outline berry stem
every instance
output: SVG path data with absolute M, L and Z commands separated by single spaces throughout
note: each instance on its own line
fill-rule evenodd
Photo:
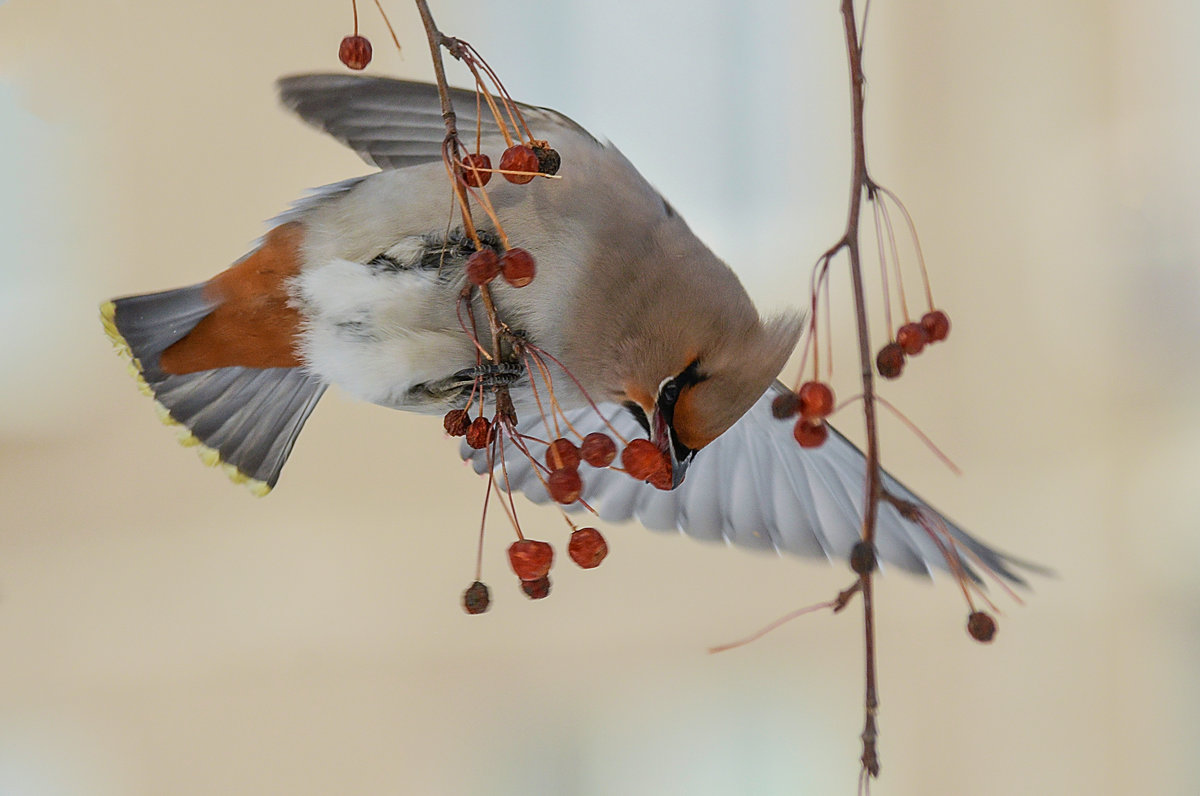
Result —
M 381 15 L 390 34 L 398 53 L 402 51 L 401 45 L 390 21 L 379 0 L 374 0 L 375 4 Z M 357 32 L 357 14 L 356 16 L 356 34 Z
M 353 26 L 353 36 L 359 36 L 359 26 L 356 0 L 352 0 Z
M 933 301 L 931 285 L 916 228 L 909 212 L 903 202 L 891 191 L 883 186 L 872 182 L 871 187 L 882 194 L 896 205 L 903 216 L 913 241 L 922 277 L 928 305 L 931 310 L 936 306 Z

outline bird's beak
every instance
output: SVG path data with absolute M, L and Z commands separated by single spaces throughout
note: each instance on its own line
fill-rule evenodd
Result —
M 684 479 L 686 472 L 695 452 L 679 443 L 675 436 L 674 430 L 663 413 L 658 411 L 657 406 L 651 414 L 650 423 L 650 439 L 669 460 L 672 468 L 671 485 L 672 490 L 680 486 Z

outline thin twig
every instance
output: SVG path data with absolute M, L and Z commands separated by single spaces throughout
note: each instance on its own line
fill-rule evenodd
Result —
M 868 181 L 863 120 L 864 98 L 861 42 L 858 34 L 853 0 L 842 0 L 841 8 L 847 49 L 852 103 L 853 163 L 846 232 L 833 251 L 845 248 L 849 258 L 858 335 L 866 438 L 866 477 L 862 532 L 862 540 L 873 547 L 881 487 L 873 369 L 859 246 L 859 224 L 862 201 Z M 868 572 L 860 576 L 864 611 L 865 667 L 864 723 L 861 762 L 865 777 L 878 777 L 880 768 L 877 746 L 877 727 L 878 695 L 876 669 L 875 632 L 872 574 Z

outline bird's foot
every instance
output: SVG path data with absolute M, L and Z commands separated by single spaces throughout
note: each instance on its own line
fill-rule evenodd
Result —
M 472 386 L 478 383 L 484 389 L 493 389 L 510 386 L 519 380 L 524 374 L 524 367 L 519 363 L 489 363 L 457 371 L 451 379 L 452 382 L 466 386 Z

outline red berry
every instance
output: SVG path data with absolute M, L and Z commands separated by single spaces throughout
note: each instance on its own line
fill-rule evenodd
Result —
M 796 423 L 794 429 L 794 437 L 802 448 L 813 448 L 820 447 L 826 440 L 828 436 L 828 428 L 822 420 L 809 420 L 802 417 Z
M 479 581 L 475 581 L 463 594 L 463 604 L 465 611 L 469 614 L 476 615 L 487 611 L 490 604 L 490 598 L 489 591 L 486 585 Z
M 877 369 L 881 376 L 888 379 L 894 379 L 900 376 L 905 362 L 905 352 L 898 342 L 890 342 L 883 347 L 877 355 L 876 361 Z
M 534 278 L 536 271 L 536 265 L 533 256 L 525 249 L 514 247 L 504 252 L 500 259 L 500 268 L 505 280 L 513 287 L 518 288 L 528 285 Z
M 818 419 L 826 417 L 832 413 L 835 404 L 833 391 L 826 383 L 815 381 L 810 381 L 801 386 L 798 394 L 801 416 L 807 419 Z
M 490 158 L 485 154 L 474 153 L 465 155 L 462 159 L 462 177 L 466 185 L 473 187 L 481 187 L 487 184 L 492 176 Z
M 513 184 L 524 184 L 530 182 L 539 172 L 539 163 L 537 155 L 530 147 L 522 144 L 516 144 L 505 150 L 501 157 L 499 164 L 499 169 L 504 172 L 524 172 L 522 173 L 503 173 L 504 178 Z
M 795 415 L 801 409 L 800 397 L 792 391 L 787 392 L 779 395 L 772 401 L 772 413 L 775 418 L 780 420 L 787 419 Z
M 469 446 L 475 449 L 482 449 L 488 446 L 492 440 L 494 435 L 494 429 L 488 420 L 481 416 L 472 421 L 465 434 L 466 440 Z
M 647 479 L 647 483 L 662 491 L 670 491 L 674 485 L 672 481 L 672 470 L 669 466 L 656 472 Z
M 582 490 L 582 480 L 577 470 L 564 467 L 551 472 L 547 481 L 547 489 L 551 497 L 557 502 L 563 505 L 568 505 L 578 500 Z
M 950 327 L 950 320 L 945 312 L 938 310 L 934 310 L 925 314 L 922 318 L 920 322 L 928 337 L 929 342 L 939 342 L 947 338 Z
M 920 323 L 910 322 L 901 326 L 896 335 L 896 340 L 907 355 L 912 356 L 920 353 L 928 341 L 927 334 Z
M 444 430 L 451 436 L 464 436 L 469 428 L 471 421 L 467 411 L 463 409 L 452 409 L 446 413 L 443 420 Z
M 630 442 L 621 453 L 622 466 L 633 478 L 643 481 L 648 481 L 656 477 L 660 479 L 664 473 L 669 480 L 671 473 L 671 464 L 654 443 L 647 439 L 639 438 Z
M 992 641 L 995 635 L 997 627 L 995 620 L 986 612 L 978 611 L 974 611 L 969 616 L 967 626 L 969 634 L 976 640 L 982 643 L 988 643 Z
M 524 581 L 533 581 L 545 576 L 551 567 L 553 560 L 553 549 L 548 542 L 522 539 L 513 543 L 508 549 L 508 554 L 510 565 L 519 578 Z
M 607 435 L 601 432 L 593 432 L 585 435 L 580 448 L 580 454 L 583 460 L 593 467 L 601 468 L 609 466 L 616 459 L 616 446 L 612 439 Z
M 570 558 L 581 568 L 590 569 L 599 565 L 607 555 L 608 549 L 605 539 L 596 528 L 586 527 L 574 531 L 569 539 L 568 551 Z
M 484 248 L 474 252 L 467 258 L 466 271 L 468 279 L 474 285 L 481 286 L 489 283 L 496 277 L 500 270 L 500 262 L 494 250 L 490 248 Z
M 546 463 L 549 469 L 553 471 L 563 468 L 574 470 L 578 468 L 580 461 L 580 451 L 571 441 L 565 438 L 558 438 L 549 445 L 546 452 Z
M 351 35 L 343 38 L 339 48 L 339 58 L 344 65 L 354 70 L 362 70 L 370 63 L 372 56 L 372 46 L 367 38 L 359 35 Z
M 521 582 L 521 587 L 526 596 L 533 600 L 542 599 L 548 596 L 550 592 L 551 582 L 547 575 L 535 580 Z

